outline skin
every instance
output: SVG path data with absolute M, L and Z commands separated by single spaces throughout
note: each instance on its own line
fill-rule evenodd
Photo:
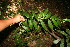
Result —
M 24 17 L 19 14 L 14 17 L 10 19 L 0 20 L 0 31 L 1 31 L 8 27 L 9 25 L 20 22 L 21 21 L 25 21 Z

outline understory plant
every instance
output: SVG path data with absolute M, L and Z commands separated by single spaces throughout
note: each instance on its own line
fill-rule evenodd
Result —
M 37 39 L 40 43 L 40 44 L 37 45 L 44 44 L 46 43 L 43 43 L 39 40 L 42 40 L 41 36 L 45 36 L 43 35 L 48 33 L 56 39 L 52 42 L 55 44 L 56 44 L 60 43 L 60 47 L 70 47 L 70 30 L 69 26 L 70 28 L 69 22 L 70 24 L 70 19 L 66 18 L 67 19 L 63 19 L 59 18 L 62 17 L 55 14 L 52 14 L 48 9 L 48 8 L 45 10 L 41 11 L 35 10 L 31 10 L 23 11 L 22 9 L 18 9 L 18 13 L 16 14 L 20 13 L 26 20 L 19 23 L 19 27 L 14 30 L 13 33 L 15 35 L 11 35 L 15 43 L 15 46 L 18 47 L 22 47 L 23 46 L 28 47 L 28 46 L 30 43 L 31 41 L 31 44 L 34 43 L 33 46 L 36 42 Z M 0 19 L 2 19 L 2 16 L 5 15 L 4 12 L 7 12 L 5 13 L 9 15 L 7 16 L 14 15 L 16 15 L 11 11 L 9 11 L 5 9 L 4 11 L 3 9 L 4 7 L 3 6 L 7 5 L 7 2 L 5 5 L 3 1 L 0 5 Z M 23 6 L 22 3 L 23 5 L 23 1 L 21 4 L 21 0 L 17 0 L 17 1 L 19 5 L 19 6 Z M 63 38 L 62 38 L 55 34 L 55 32 L 58 33 L 62 34 Z M 10 9 L 10 5 L 8 5 L 7 8 L 8 9 Z M 50 37 L 47 36 L 44 37 L 45 39 Z M 28 4 L 24 2 L 24 5 Z M 6 17 L 5 19 L 7 19 Z M 66 25 L 68 26 L 65 26 Z M 42 32 L 44 33 L 41 33 Z
M 26 21 L 20 22 L 19 24 L 21 27 L 19 34 L 18 32 L 19 36 L 18 39 L 22 33 L 24 35 L 28 35 L 30 34 L 25 32 L 29 32 L 37 34 L 39 31 L 45 32 L 44 33 L 48 32 L 49 34 L 55 38 L 57 39 L 52 42 L 55 44 L 59 44 L 57 43 L 61 42 L 60 45 L 60 47 L 66 46 L 69 47 L 70 45 L 70 38 L 69 40 L 70 36 L 69 38 L 70 32 L 69 28 L 62 30 L 63 29 L 62 25 L 66 23 L 64 22 L 70 22 L 70 19 L 65 18 L 67 19 L 60 19 L 58 15 L 53 15 L 48 9 L 47 7 L 47 9 L 43 11 L 39 11 L 31 10 L 25 11 L 19 10 L 18 13 L 19 13 L 24 16 L 22 17 L 25 17 Z M 65 38 L 61 38 L 54 33 L 54 32 L 58 32 L 62 34 L 64 37 Z M 65 41 L 66 43 L 68 45 L 65 45 Z M 44 31 L 42 31 L 42 30 L 43 30 Z
M 28 46 L 28 43 L 29 39 L 33 39 L 32 38 L 36 40 L 39 39 L 40 39 L 41 35 L 41 34 L 37 36 L 34 36 L 41 32 L 43 32 L 45 35 L 48 31 L 49 34 L 55 38 L 56 39 L 52 42 L 55 44 L 58 44 L 60 41 L 60 47 L 62 47 L 66 46 L 69 47 L 70 45 L 70 38 L 69 40 L 70 36 L 69 38 L 70 32 L 69 28 L 65 28 L 65 29 L 63 27 L 64 24 L 65 26 L 65 22 L 70 22 L 70 19 L 66 18 L 67 19 L 60 19 L 58 15 L 55 14 L 55 15 L 51 13 L 48 9 L 48 7 L 46 10 L 40 11 L 32 10 L 24 11 L 20 9 L 19 8 L 18 13 L 20 13 L 26 20 L 19 23 L 19 27 L 14 30 L 13 33 L 15 31 L 19 31 L 14 33 L 16 34 L 11 36 L 13 37 L 17 47 L 26 46 Z M 55 34 L 55 32 L 62 34 L 62 36 L 65 36 L 62 38 Z M 32 36 L 29 38 L 29 37 L 31 34 Z M 45 37 L 45 38 L 49 38 L 47 37 L 49 36 Z M 64 29 L 65 30 L 61 30 L 63 29 Z M 0 13 L 1 13 L 1 12 L 0 11 Z M 12 12 L 12 14 L 13 14 L 13 13 Z M 70 26 L 70 25 L 69 24 L 69 26 Z M 33 34 L 32 35 L 32 33 L 33 33 Z M 24 40 L 24 41 L 23 42 L 23 40 Z M 27 42 L 27 40 L 28 40 L 28 41 Z M 65 45 L 65 44 L 66 44 L 67 45 Z

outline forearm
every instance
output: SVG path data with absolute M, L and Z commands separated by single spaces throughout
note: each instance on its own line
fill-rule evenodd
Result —
M 24 17 L 19 14 L 17 15 L 11 19 L 1 20 L 0 21 L 0 31 L 1 31 L 13 23 L 17 23 L 21 21 L 25 21 Z
M 0 20 L 0 31 L 1 31 L 13 23 L 14 23 L 16 22 L 12 19 L 8 19 L 4 20 Z

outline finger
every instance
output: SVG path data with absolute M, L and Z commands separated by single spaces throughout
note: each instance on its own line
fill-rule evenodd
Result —
M 25 21 L 25 19 L 21 19 L 21 21 Z
M 23 16 L 19 17 L 21 18 L 21 21 L 25 21 L 24 17 Z
M 15 16 L 22 16 L 19 14 L 17 15 Z
M 20 18 L 25 18 L 22 16 L 20 16 Z

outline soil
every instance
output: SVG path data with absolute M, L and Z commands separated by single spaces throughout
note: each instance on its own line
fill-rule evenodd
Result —
M 20 6 L 22 10 L 23 9 L 23 10 L 41 10 L 42 11 L 42 10 L 45 10 L 46 8 L 49 8 L 50 11 L 54 14 L 56 14 L 60 16 L 60 18 L 66 18 L 67 17 L 67 18 L 70 18 L 69 14 L 70 15 L 70 5 L 69 5 L 70 3 L 69 3 L 69 0 L 22 0 L 22 2 L 21 2 L 24 5 Z M 9 38 L 12 33 L 12 32 L 9 31 L 11 29 L 12 30 L 10 26 L 10 29 L 9 28 L 8 29 L 6 29 L 4 32 L 0 32 L 0 43 L 2 43 L 0 44 L 0 47 L 13 47 L 14 46 L 14 41 L 12 40 L 12 38 Z M 43 43 L 46 43 L 41 46 L 41 45 L 37 47 L 59 47 L 59 44 L 55 45 L 52 44 L 52 42 L 54 39 L 52 36 L 51 37 L 49 33 L 47 33 L 48 36 L 50 36 L 47 41 L 46 40 L 43 40 L 44 42 Z M 11 4 L 12 3 L 11 0 L 9 0 L 9 2 L 5 1 L 5 3 L 9 4 L 10 3 Z M 4 0 L 2 0 L 1 2 L 4 2 Z M 13 25 L 12 28 L 15 28 L 13 26 L 15 26 Z M 8 30 L 8 34 L 6 30 Z M 15 0 L 15 3 L 17 0 Z M 31 44 L 30 47 L 32 47 Z M 36 46 L 33 46 L 33 47 L 36 47 Z M 3 7 L 5 7 L 5 5 Z M 19 6 L 17 5 L 17 6 Z M 34 42 L 35 43 L 35 41 Z M 5 8 L 4 8 L 5 9 Z M 9 29 L 9 30 L 8 30 Z M 5 33 L 6 32 L 6 33 Z M 3 33 L 4 33 L 4 34 Z M 58 34 L 58 33 L 57 33 Z M 60 36 L 60 35 L 59 35 Z M 44 36 L 43 36 L 44 37 Z

